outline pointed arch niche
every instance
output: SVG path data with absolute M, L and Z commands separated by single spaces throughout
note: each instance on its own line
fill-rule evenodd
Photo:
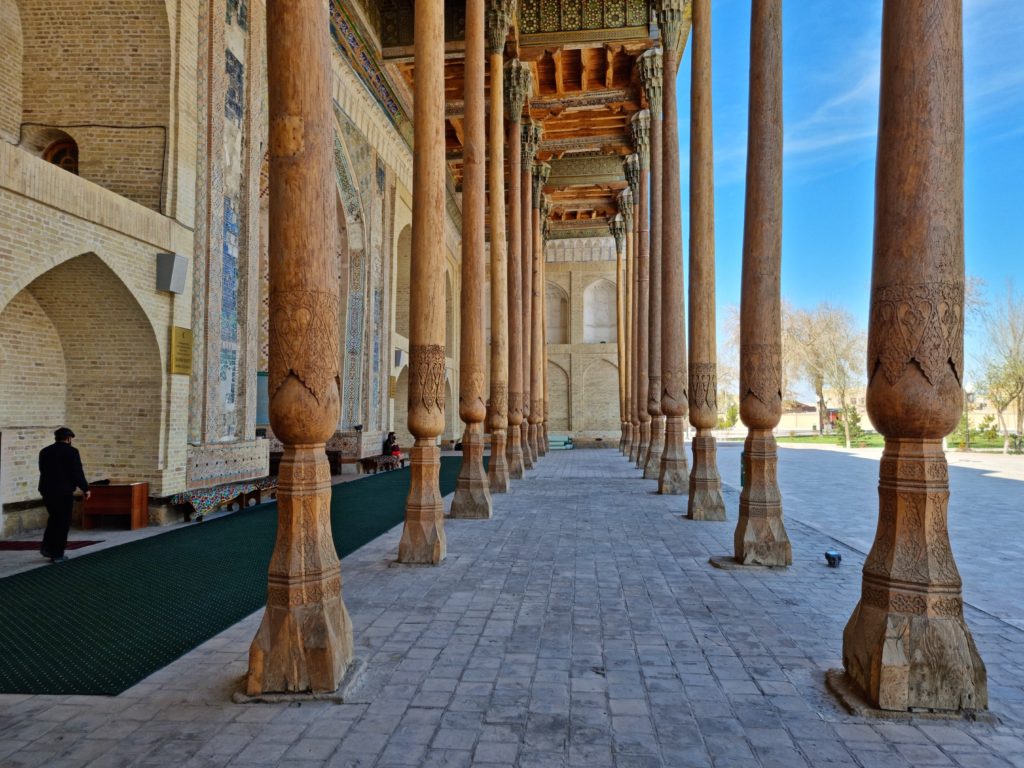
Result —
M 547 319 L 546 339 L 549 344 L 570 344 L 569 333 L 569 297 L 565 290 L 553 282 L 548 281 L 545 288 Z
M 585 290 L 583 296 L 583 343 L 614 343 L 617 339 L 616 299 L 616 290 L 614 284 L 609 280 L 602 278 L 591 283 Z

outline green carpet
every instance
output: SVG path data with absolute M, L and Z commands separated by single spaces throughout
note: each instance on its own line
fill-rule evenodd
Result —
M 276 534 L 276 503 L 272 502 L 231 515 L 180 528 L 163 534 L 0 579 L 0 693 L 116 695 L 265 605 L 267 570 Z M 406 468 L 334 486 L 331 505 L 333 539 L 341 558 L 403 521 L 410 470 Z M 454 490 L 461 457 L 441 458 L 440 484 L 443 495 Z

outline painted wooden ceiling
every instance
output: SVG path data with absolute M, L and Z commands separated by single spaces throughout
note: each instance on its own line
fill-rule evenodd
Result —
M 530 66 L 533 88 L 522 118 L 542 125 L 543 133 L 537 159 L 552 163 L 552 174 L 544 190 L 551 197 L 550 222 L 553 236 L 606 233 L 608 221 L 617 211 L 617 195 L 626 185 L 620 159 L 633 151 L 629 120 L 645 105 L 635 59 L 656 43 L 657 30 L 651 23 L 651 0 L 520 0 L 517 16 L 506 42 L 505 59 L 518 58 Z M 446 103 L 446 151 L 454 192 L 461 191 L 463 134 L 465 0 L 445 2 L 446 40 L 445 85 Z M 411 108 L 415 68 L 412 54 L 413 0 L 380 0 L 376 4 L 383 64 L 401 99 Z M 489 90 L 490 73 L 485 76 Z

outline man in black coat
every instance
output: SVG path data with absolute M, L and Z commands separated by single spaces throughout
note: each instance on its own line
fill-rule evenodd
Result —
M 41 450 L 39 456 L 40 475 L 39 488 L 49 515 L 40 553 L 56 563 L 68 560 L 64 554 L 71 522 L 74 490 L 79 487 L 88 499 L 90 494 L 78 450 L 70 444 L 75 434 L 67 427 L 60 427 L 54 432 L 55 442 Z

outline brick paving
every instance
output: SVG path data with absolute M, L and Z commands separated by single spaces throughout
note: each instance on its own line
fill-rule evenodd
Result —
M 344 560 L 345 598 L 355 626 L 358 652 L 368 663 L 364 683 L 348 704 L 236 705 L 229 702 L 246 668 L 247 648 L 261 617 L 251 616 L 116 698 L 0 696 L 0 765 L 7 766 L 341 766 L 716 766 L 863 766 L 1024 767 L 1024 631 L 1000 617 L 1001 603 L 966 611 L 988 671 L 992 711 L 1003 721 L 998 725 L 952 721 L 879 721 L 848 716 L 824 689 L 824 671 L 840 664 L 842 628 L 858 597 L 863 522 L 847 525 L 843 510 L 870 506 L 870 501 L 843 499 L 847 489 L 873 499 L 875 463 L 840 453 L 783 451 L 780 471 L 795 565 L 784 571 L 720 571 L 707 565 L 709 555 L 729 554 L 737 504 L 738 446 L 721 447 L 729 522 L 696 524 L 679 518 L 685 499 L 660 496 L 613 450 L 552 453 L 507 495 L 497 497 L 492 521 L 447 521 L 449 559 L 438 568 L 394 566 L 400 528 L 384 535 Z M 991 563 L 1010 570 L 1004 579 L 989 573 L 978 601 L 1014 591 L 1004 610 L 1021 617 L 1014 567 L 992 555 Z M 826 569 L 822 552 L 833 538 L 849 541 L 840 569 Z M 966 580 L 978 541 L 959 543 L 953 540 Z M 984 522 L 995 504 L 986 501 L 976 514 Z

